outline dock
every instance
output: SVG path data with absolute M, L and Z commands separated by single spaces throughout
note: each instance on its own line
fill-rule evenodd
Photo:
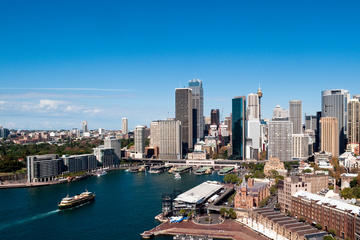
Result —
M 182 166 L 177 168 L 172 172 L 178 173 L 182 173 L 190 171 L 192 168 L 191 166 Z
M 202 167 L 198 169 L 197 169 L 194 173 L 198 175 L 206 174 L 210 174 L 212 171 L 212 167 Z
M 221 169 L 218 173 L 220 175 L 225 175 L 232 172 L 232 170 L 233 172 L 235 168 L 233 167 L 225 167 Z
M 241 224 L 233 220 L 226 219 L 223 223 L 219 224 L 197 224 L 192 221 L 185 221 L 178 223 L 173 223 L 167 222 L 163 223 L 152 229 L 141 234 L 144 239 L 148 239 L 156 236 L 163 235 L 173 235 L 173 236 L 186 234 L 196 236 L 206 236 L 214 238 L 230 239 L 237 240 L 267 240 L 267 238 L 253 231 Z

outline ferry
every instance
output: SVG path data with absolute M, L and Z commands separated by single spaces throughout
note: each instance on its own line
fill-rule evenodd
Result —
M 95 200 L 95 194 L 86 190 L 86 191 L 78 195 L 72 196 L 74 197 L 69 197 L 68 195 L 64 198 L 61 201 L 58 205 L 58 208 L 61 210 L 68 209 L 86 204 Z
M 108 173 L 104 170 L 100 171 L 98 171 L 96 172 L 96 176 L 99 177 L 106 175 Z

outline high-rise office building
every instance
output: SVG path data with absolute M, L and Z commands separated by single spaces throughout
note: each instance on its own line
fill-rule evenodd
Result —
M 288 111 L 280 107 L 280 105 L 276 105 L 276 106 L 273 111 L 273 119 L 287 119 L 289 118 L 289 114 Z
M 316 122 L 317 130 L 315 132 L 315 138 L 314 151 L 320 151 L 320 147 L 321 145 L 320 146 L 321 137 L 320 139 L 321 129 L 320 120 L 322 116 L 322 112 L 320 111 L 319 110 L 316 114 Z
M 320 121 L 321 127 L 321 151 L 324 151 L 332 154 L 333 157 L 338 157 L 339 155 L 339 137 L 338 126 L 338 122 L 337 118 L 333 117 L 322 117 Z
M 125 117 L 123 117 L 122 120 L 122 132 L 123 134 L 127 134 L 128 132 L 128 119 Z
M 274 157 L 279 159 L 282 161 L 287 161 L 291 160 L 292 156 L 292 150 L 293 146 L 292 142 L 293 128 L 293 123 L 285 118 L 282 120 L 280 119 L 269 121 L 268 126 L 268 157 Z
M 302 102 L 299 100 L 291 100 L 289 103 L 289 114 L 290 120 L 293 124 L 293 133 L 296 134 L 301 134 L 302 132 Z
M 294 134 L 292 135 L 293 143 L 293 152 L 292 157 L 295 158 L 299 159 L 306 158 L 306 160 L 309 156 L 309 136 L 304 134 Z
M 151 132 L 150 137 L 150 145 L 155 148 L 157 147 L 159 152 L 159 159 L 182 159 L 182 152 L 181 129 L 181 122 L 177 120 L 173 119 L 168 119 L 164 120 L 152 121 L 150 129 Z
M 204 119 L 203 107 L 204 103 L 203 92 L 202 81 L 198 79 L 193 79 L 189 81 L 189 86 L 192 90 L 192 108 L 197 110 L 195 111 L 194 112 L 194 124 L 196 120 L 196 124 L 197 125 L 193 124 L 194 132 L 197 135 L 193 134 L 193 138 L 197 141 L 204 138 L 204 124 L 205 126 Z
M 220 113 L 219 109 L 211 109 L 211 125 L 215 125 L 219 126 L 220 124 Z
M 311 129 L 312 130 L 316 131 L 318 129 L 317 122 L 317 116 L 315 115 L 305 115 L 305 130 Z
M 247 98 L 247 119 L 250 120 L 255 119 L 259 119 L 260 115 L 260 111 L 259 96 L 258 94 L 250 93 Z
M 88 125 L 87 121 L 82 121 L 82 129 L 83 133 L 88 132 Z
M 247 125 L 246 150 L 246 159 L 258 159 L 258 155 L 261 149 L 261 139 L 260 120 L 258 119 L 252 119 L 247 121 Z
M 322 117 L 333 117 L 337 118 L 338 124 L 339 146 L 339 152 L 340 154 L 344 152 L 346 146 L 347 120 L 347 108 L 348 100 L 350 99 L 350 95 L 348 90 L 340 89 L 335 89 L 333 90 L 326 90 L 322 91 Z
M 236 97 L 232 99 L 232 149 L 234 158 L 241 159 L 245 159 L 246 155 L 246 97 L 244 96 L 239 96 L 241 97 Z
M 359 99 L 350 99 L 348 103 L 348 121 L 347 123 L 348 143 L 360 143 L 360 103 Z
M 188 151 L 188 150 L 193 148 L 193 121 L 192 94 L 192 90 L 189 88 L 177 88 L 175 91 L 175 119 L 180 121 L 181 122 L 182 130 L 182 153 L 185 155 Z
M 142 154 L 145 153 L 145 127 L 143 126 L 136 126 L 134 133 L 135 152 L 135 153 L 139 154 L 138 153 Z
M 0 138 L 5 139 L 9 136 L 10 132 L 9 129 L 5 128 L 4 129 L 1 125 L 0 128 Z
M 116 138 L 112 136 L 111 136 L 104 138 L 104 148 L 110 148 L 114 149 L 115 157 L 117 158 L 114 160 L 120 160 L 121 158 L 121 140 Z

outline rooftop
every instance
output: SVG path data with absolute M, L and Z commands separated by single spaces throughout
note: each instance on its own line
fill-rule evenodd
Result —
M 179 195 L 175 198 L 175 201 L 180 201 L 190 203 L 194 203 L 198 204 L 203 202 L 205 200 L 210 197 L 222 188 L 223 188 L 223 185 L 218 182 L 214 181 L 207 181 Z
M 347 203 L 342 200 L 335 199 L 331 198 L 327 198 L 323 196 L 316 194 L 311 193 L 304 191 L 300 191 L 296 193 L 292 196 L 298 197 L 305 198 L 309 200 L 313 200 L 318 202 L 315 202 L 319 205 L 326 204 L 328 204 L 335 207 L 336 209 L 344 211 L 349 211 L 354 214 L 359 214 L 360 212 L 360 207 Z

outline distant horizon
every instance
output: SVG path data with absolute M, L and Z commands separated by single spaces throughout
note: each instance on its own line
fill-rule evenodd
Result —
M 8 1 L 1 3 L 0 28 L 0 125 L 10 129 L 42 129 L 47 130 L 81 128 L 81 121 L 87 120 L 90 129 L 121 129 L 121 118 L 127 116 L 131 130 L 137 125 L 150 125 L 151 121 L 174 117 L 175 88 L 187 86 L 190 79 L 198 78 L 203 81 L 204 95 L 204 116 L 210 116 L 210 109 L 220 109 L 221 120 L 231 113 L 231 99 L 236 96 L 246 96 L 250 93 L 256 93 L 260 83 L 264 95 L 262 99 L 262 113 L 265 118 L 271 118 L 273 109 L 277 104 L 288 110 L 289 101 L 294 99 L 301 100 L 303 105 L 303 114 L 314 115 L 321 110 L 321 91 L 327 89 L 348 89 L 351 95 L 360 94 L 360 32 L 356 30 L 360 24 L 359 8 L 360 2 L 341 3 L 333 1 L 281 1 L 273 2 L 258 0 L 249 2 L 195 1 L 108 1 L 103 3 L 76 1 L 40 1 L 34 2 L 22 1 L 21 5 Z

